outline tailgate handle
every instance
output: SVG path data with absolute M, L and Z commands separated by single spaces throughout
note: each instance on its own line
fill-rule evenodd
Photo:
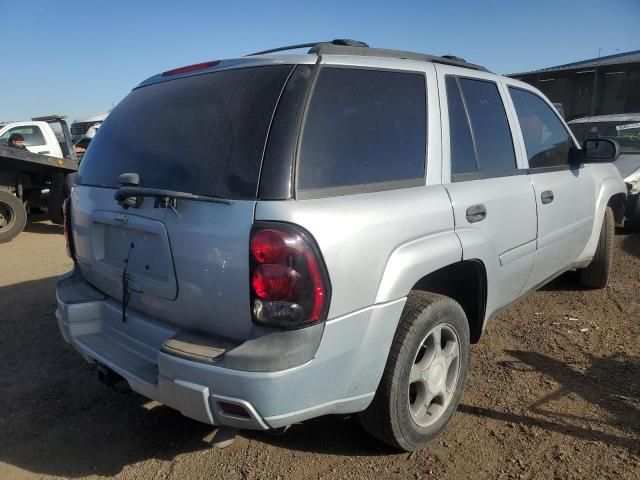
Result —
M 485 219 L 487 215 L 486 207 L 482 204 L 478 204 L 470 207 L 466 210 L 466 218 L 469 223 L 475 223 L 481 221 Z
M 548 190 L 541 193 L 541 200 L 543 204 L 548 204 L 554 201 L 554 196 L 553 191 L 549 190 Z

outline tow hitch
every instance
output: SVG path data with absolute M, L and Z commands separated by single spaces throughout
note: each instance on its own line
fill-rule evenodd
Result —
M 99 381 L 108 387 L 112 389 L 117 393 L 122 394 L 130 393 L 131 391 L 127 380 L 120 375 L 104 365 L 100 364 L 97 364 L 98 377 Z

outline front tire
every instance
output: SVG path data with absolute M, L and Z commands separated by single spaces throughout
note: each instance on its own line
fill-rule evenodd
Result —
M 373 400 L 368 409 L 358 415 L 362 425 L 371 435 L 396 448 L 407 451 L 412 451 L 431 441 L 444 430 L 457 408 L 468 373 L 470 336 L 467 318 L 459 304 L 449 297 L 432 293 L 415 291 L 409 295 L 391 347 L 383 375 Z
M 613 255 L 615 231 L 615 223 L 613 211 L 611 207 L 607 207 L 605 213 L 598 243 L 594 257 L 589 266 L 579 271 L 579 280 L 582 287 L 593 289 L 601 289 L 606 287 L 609 281 Z

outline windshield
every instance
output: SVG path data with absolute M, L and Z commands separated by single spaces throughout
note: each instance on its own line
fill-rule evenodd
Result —
M 588 138 L 609 138 L 617 141 L 620 147 L 620 154 L 640 154 L 640 122 L 634 121 L 623 121 L 619 122 L 607 122 L 577 123 L 569 125 L 577 138 L 581 144 Z
M 101 126 L 84 156 L 78 175 L 78 184 L 119 188 L 118 178 L 121 174 L 129 172 L 140 174 L 141 186 L 228 198 L 256 198 L 261 161 L 269 127 L 277 101 L 288 76 L 293 67 L 289 65 L 271 65 L 267 66 L 230 70 L 182 78 L 135 89 L 115 108 Z

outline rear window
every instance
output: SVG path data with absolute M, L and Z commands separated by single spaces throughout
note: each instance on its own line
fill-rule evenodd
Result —
M 100 128 L 83 159 L 79 173 L 78 184 L 119 188 L 118 178 L 122 173 L 131 172 L 140 174 L 142 186 L 228 198 L 255 198 L 256 194 L 262 156 L 270 124 L 280 93 L 293 66 L 289 65 L 275 65 L 223 71 L 173 80 L 140 88 L 133 91 L 114 109 Z
M 335 194 L 342 194 L 381 190 L 424 183 L 426 144 L 426 97 L 425 78 L 423 74 L 373 70 L 324 67 L 320 72 L 309 107 L 301 142 L 297 188 L 313 198 L 319 190 L 331 189 Z

